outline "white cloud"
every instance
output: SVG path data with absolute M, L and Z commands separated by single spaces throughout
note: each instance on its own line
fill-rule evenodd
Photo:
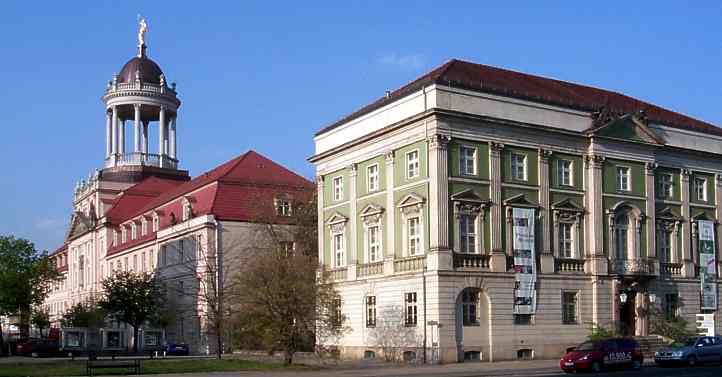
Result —
M 423 68 L 425 64 L 423 56 L 414 54 L 410 55 L 399 55 L 395 53 L 393 53 L 383 56 L 376 61 L 381 64 L 394 66 L 406 69 L 418 69 Z

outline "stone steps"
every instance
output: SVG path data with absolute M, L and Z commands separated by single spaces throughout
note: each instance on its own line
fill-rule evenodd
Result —
M 649 336 L 638 336 L 634 338 L 639 344 L 645 359 L 653 359 L 655 352 L 669 345 L 663 338 L 658 336 L 651 335 Z

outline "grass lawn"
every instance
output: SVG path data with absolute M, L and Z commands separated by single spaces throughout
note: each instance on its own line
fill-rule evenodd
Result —
M 142 365 L 142 374 L 180 373 L 203 372 L 237 371 L 304 370 L 314 370 L 310 367 L 295 365 L 287 367 L 276 363 L 265 363 L 235 359 L 225 359 L 221 360 L 211 359 L 191 359 L 157 360 L 143 360 Z M 86 371 L 86 361 L 68 361 L 52 361 L 33 363 L 29 362 L 17 363 L 0 363 L 0 377 L 31 377 L 62 376 L 84 376 Z M 93 372 L 97 374 L 124 374 L 122 369 L 104 369 Z

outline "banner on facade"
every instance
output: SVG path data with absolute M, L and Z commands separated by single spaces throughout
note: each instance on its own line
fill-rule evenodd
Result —
M 699 255 L 700 267 L 701 297 L 701 309 L 708 310 L 716 310 L 717 306 L 716 273 L 715 241 L 714 236 L 714 222 L 707 220 L 698 220 Z
M 536 285 L 535 240 L 535 210 L 526 208 L 513 208 L 512 214 L 513 220 L 513 253 L 516 287 L 514 295 L 515 297 L 513 310 L 514 314 L 534 314 L 536 306 Z

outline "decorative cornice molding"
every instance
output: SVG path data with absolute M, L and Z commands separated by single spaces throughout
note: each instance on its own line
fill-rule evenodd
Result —
M 428 139 L 429 144 L 432 149 L 434 148 L 445 149 L 447 148 L 450 141 L 451 141 L 451 137 L 447 135 L 441 134 L 433 134 L 435 135 L 431 135 Z

